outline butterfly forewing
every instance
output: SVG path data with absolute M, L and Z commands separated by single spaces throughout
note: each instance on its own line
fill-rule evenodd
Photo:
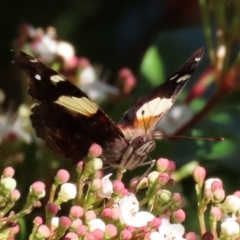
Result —
M 158 123 L 171 107 L 190 78 L 202 57 L 204 52 L 203 47 L 197 51 L 173 74 L 166 80 L 166 82 L 158 86 L 153 92 L 146 96 L 139 99 L 133 107 L 127 111 L 123 117 L 118 124 L 120 128 L 124 129 L 128 126 L 132 126 L 133 129 L 144 132 L 149 133 L 153 131 Z
M 106 142 L 112 142 L 116 139 L 123 141 L 123 145 L 126 144 L 124 136 L 122 132 L 106 114 L 78 88 L 69 81 L 63 76 L 34 58 L 22 52 L 18 52 L 15 58 L 14 63 L 22 69 L 29 79 L 29 87 L 28 91 L 31 97 L 36 100 L 38 104 L 33 107 L 31 118 L 32 124 L 35 129 L 37 136 L 45 140 L 47 145 L 57 153 L 71 159 L 76 162 L 82 159 L 87 153 L 90 146 L 94 142 L 104 146 Z

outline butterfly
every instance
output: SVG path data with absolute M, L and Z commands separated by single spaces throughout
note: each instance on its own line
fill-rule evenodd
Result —
M 27 76 L 29 80 L 28 94 L 38 103 L 32 109 L 32 113 L 30 117 L 37 136 L 45 140 L 46 144 L 55 152 L 70 159 L 75 163 L 83 159 L 88 153 L 89 148 L 92 143 L 97 143 L 102 147 L 103 151 L 101 157 L 104 163 L 113 168 L 131 170 L 143 164 L 149 153 L 153 151 L 155 147 L 155 141 L 153 135 L 157 125 L 173 104 L 188 81 L 203 56 L 204 49 L 200 48 L 173 74 L 162 84 L 155 88 L 153 92 L 148 95 L 137 100 L 133 107 L 126 111 L 121 119 L 117 124 L 94 102 L 82 91 L 63 76 L 31 56 L 22 52 L 17 52 L 15 57 L 14 62 Z

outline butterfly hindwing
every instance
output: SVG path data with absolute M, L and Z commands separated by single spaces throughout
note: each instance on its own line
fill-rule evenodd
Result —
M 118 139 L 124 143 L 125 139 L 123 133 L 105 113 L 79 89 L 64 77 L 52 69 L 48 67 L 34 58 L 22 52 L 19 52 L 15 58 L 14 63 L 22 69 L 29 79 L 29 87 L 28 91 L 31 97 L 36 100 L 37 105 L 33 107 L 31 118 L 32 124 L 35 129 L 37 136 L 45 140 L 47 145 L 57 153 L 71 159 L 76 162 L 82 159 L 87 153 L 89 148 L 92 143 L 98 143 L 103 147 L 113 140 Z
M 128 110 L 118 124 L 121 129 L 125 129 L 131 127 L 139 131 L 147 133 L 151 133 L 156 127 L 158 123 L 168 111 L 171 107 L 188 81 L 202 57 L 204 52 L 204 48 L 201 48 L 193 54 L 183 65 L 162 84 L 157 87 L 152 93 L 144 97 L 140 98 L 132 108 Z

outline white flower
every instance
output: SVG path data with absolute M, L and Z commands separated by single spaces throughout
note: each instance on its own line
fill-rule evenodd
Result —
M 185 231 L 183 225 L 179 224 L 171 224 L 167 218 L 163 218 L 160 220 L 162 220 L 161 224 L 159 228 L 159 232 L 154 232 L 150 234 L 150 239 L 153 240 L 184 240 L 184 238 L 182 237 Z
M 239 230 L 239 226 L 237 222 L 236 222 L 234 218 L 229 218 L 225 220 L 221 225 L 221 236 L 222 236 L 227 239 L 230 237 L 236 236 L 240 232 Z
M 59 41 L 57 45 L 56 54 L 60 55 L 64 60 L 66 62 L 67 62 L 72 59 L 75 55 L 75 51 L 72 45 L 68 43 L 63 41 Z
M 91 231 L 92 233 L 95 229 L 99 229 L 103 231 L 104 232 L 105 232 L 106 226 L 104 222 L 100 219 L 92 219 L 94 220 L 90 220 L 88 223 L 90 233 Z
M 74 184 L 70 183 L 64 183 L 63 185 L 62 183 L 58 196 L 58 200 L 63 201 L 61 202 L 66 202 L 71 199 L 74 199 L 76 196 L 76 186 Z
M 129 195 L 124 197 L 119 201 L 119 205 L 121 212 L 121 221 L 127 225 L 129 226 L 138 227 L 142 227 L 147 225 L 147 223 L 151 221 L 154 217 L 151 213 L 144 211 L 140 211 L 139 213 L 139 203 L 136 198 L 134 194 L 129 194 Z
M 101 179 L 102 183 L 102 187 L 97 191 L 98 195 L 103 198 L 110 198 L 113 192 L 113 185 L 109 178 L 112 174 L 111 173 L 105 176 Z
M 193 115 L 193 111 L 186 105 L 177 105 L 175 104 L 169 111 L 167 114 L 161 121 L 158 125 L 158 129 L 163 130 L 164 133 L 167 134 L 171 134 L 175 133 L 178 129 L 191 119 Z

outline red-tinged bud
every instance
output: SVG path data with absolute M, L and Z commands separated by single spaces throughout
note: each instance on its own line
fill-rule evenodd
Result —
M 212 190 L 212 183 L 216 181 L 219 181 L 221 184 L 221 180 L 217 178 L 209 178 L 211 179 L 207 179 L 205 182 L 205 190 L 209 189 Z
M 106 227 L 105 231 L 105 235 L 104 238 L 107 239 L 112 239 L 117 236 L 117 232 L 118 234 L 117 230 L 116 226 L 115 226 L 112 224 L 107 224 Z
M 59 228 L 61 228 L 65 230 L 69 229 L 72 223 L 71 219 L 65 216 L 63 216 L 59 218 Z
M 128 240 L 132 239 L 132 232 L 126 229 L 124 230 L 120 233 L 120 238 L 124 240 Z
M 88 233 L 84 236 L 84 240 L 93 240 L 94 239 L 95 240 L 96 239 L 93 233 Z
M 156 168 L 158 172 L 163 172 L 167 170 L 169 164 L 169 160 L 165 158 L 162 158 L 158 159 L 156 164 Z
M 105 208 L 102 213 L 102 216 L 105 218 L 112 218 L 113 212 L 112 214 L 112 209 L 110 208 Z
M 213 192 L 219 189 L 223 189 L 223 187 L 222 182 L 221 182 L 217 180 L 216 180 L 212 182 L 211 188 Z
M 14 236 L 15 235 L 18 234 L 20 230 L 20 226 L 17 224 L 11 228 L 11 234 L 12 232 Z M 12 239 L 15 240 L 15 239 L 16 238 Z
M 210 214 L 211 212 L 211 217 L 216 221 L 220 220 L 222 217 L 222 212 L 220 208 L 218 207 L 213 207 L 212 206 L 211 210 Z
M 70 210 L 70 218 L 73 219 L 81 218 L 82 217 L 84 212 L 82 207 L 78 206 L 72 206 Z
M 55 182 L 58 184 L 62 184 L 67 182 L 69 180 L 70 176 L 68 172 L 69 171 L 67 171 L 63 169 L 62 169 L 58 171 L 55 178 Z
M 79 161 L 77 165 L 77 169 L 76 169 L 78 173 L 81 173 L 83 169 L 84 162 L 83 161 Z
M 51 216 L 55 216 L 59 210 L 59 206 L 57 204 L 53 203 L 48 203 L 46 207 L 46 211 L 48 215 L 49 213 Z
M 163 172 L 165 173 L 160 173 L 158 179 L 159 179 L 159 183 L 162 185 L 165 185 L 168 181 L 170 177 L 169 177 L 168 173 L 167 173 Z
M 102 153 L 102 147 L 99 145 L 95 143 L 94 143 L 90 146 L 88 154 L 90 155 L 88 156 L 95 158 L 95 157 L 99 157 Z
M 161 219 L 157 217 L 156 217 L 148 224 L 151 229 L 156 229 L 160 227 L 161 223 Z
M 182 223 L 184 220 L 185 222 L 186 216 L 185 212 L 181 209 L 177 210 L 172 213 L 172 220 L 176 223 Z
M 214 235 L 210 232 L 206 232 L 202 235 L 201 240 L 214 240 Z
M 44 239 L 49 237 L 50 236 L 50 232 L 49 228 L 45 225 L 41 225 L 37 228 L 36 235 L 37 239 Z
M 222 202 L 222 201 L 225 197 L 225 191 L 222 189 L 217 189 L 219 190 L 215 190 L 213 193 L 213 198 L 215 202 Z
M 96 229 L 92 231 L 92 233 L 94 237 L 93 239 L 100 240 L 104 239 L 104 232 L 103 231 L 99 229 Z
M 175 171 L 176 167 L 176 166 L 175 162 L 169 160 L 167 169 L 165 170 L 170 173 L 171 173 Z
M 129 190 L 125 188 L 126 189 L 123 189 L 121 196 L 123 197 L 128 195 L 129 194 Z
M 118 77 L 122 79 L 125 79 L 133 75 L 132 71 L 128 68 L 124 68 L 120 69 L 120 70 L 118 74 Z
M 16 189 L 15 189 L 10 192 L 9 197 L 10 201 L 14 202 L 18 201 L 18 200 L 20 197 L 20 192 Z
M 202 185 L 204 181 L 206 176 L 206 172 L 205 168 L 198 166 L 194 169 L 193 176 L 194 180 L 199 184 Z
M 192 232 L 188 232 L 185 237 L 186 239 L 187 240 L 197 240 L 198 239 L 198 235 L 196 233 Z
M 87 226 L 83 225 L 82 225 L 78 227 L 77 226 L 76 232 L 79 237 L 81 237 L 85 235 L 87 231 Z
M 88 222 L 94 219 L 96 219 L 96 217 L 97 217 L 95 212 L 91 210 L 90 210 L 86 212 L 85 215 L 85 220 Z
M 11 167 L 6 167 L 3 171 L 3 178 L 9 177 L 12 178 L 14 176 L 15 172 L 15 170 Z

